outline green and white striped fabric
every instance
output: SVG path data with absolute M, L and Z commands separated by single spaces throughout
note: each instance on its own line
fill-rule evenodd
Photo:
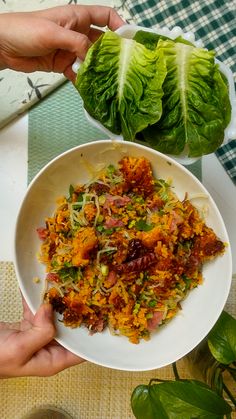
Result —
M 229 66 L 233 73 L 234 77 L 234 81 L 236 84 L 236 0 L 159 0 L 125 0 L 124 5 L 131 16 L 134 23 L 145 27 L 161 28 L 166 26 L 170 29 L 178 25 L 185 32 L 193 32 L 196 40 L 201 40 L 205 48 L 215 50 L 217 58 Z M 219 148 L 215 154 L 229 175 L 232 181 L 236 183 L 236 139 L 233 140 Z

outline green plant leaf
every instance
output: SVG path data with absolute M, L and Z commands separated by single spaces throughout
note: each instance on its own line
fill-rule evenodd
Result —
M 199 381 L 193 380 L 179 380 L 177 381 L 167 381 L 160 384 L 146 385 L 141 385 L 134 389 L 131 399 L 131 404 L 134 415 L 138 419 L 177 419 L 181 418 L 188 419 L 223 419 L 225 414 L 229 414 L 232 410 L 229 404 L 223 398 L 219 396 L 205 384 Z
M 208 336 L 208 345 L 211 352 L 215 359 L 219 362 L 223 364 L 227 365 L 235 361 L 236 361 L 236 320 L 231 315 L 224 311 L 223 311 L 220 317 Z
M 131 406 L 134 414 L 137 419 L 153 419 L 155 418 L 168 419 L 168 415 L 166 414 L 165 410 L 162 405 L 162 404 L 159 400 L 159 398 L 155 398 L 153 401 L 150 392 L 150 388 L 153 386 L 143 385 L 138 385 L 134 390 L 131 397 Z

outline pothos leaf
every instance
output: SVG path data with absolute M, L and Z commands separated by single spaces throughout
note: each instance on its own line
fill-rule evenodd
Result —
M 220 317 L 208 336 L 208 345 L 211 352 L 215 359 L 219 362 L 227 365 L 235 361 L 236 361 L 236 320 L 231 315 L 224 311 L 223 311 Z
M 151 387 L 147 385 L 138 385 L 134 390 L 131 397 L 131 406 L 134 414 L 137 419 L 152 419 L 157 418 L 168 419 L 168 417 L 163 409 L 162 405 L 158 398 L 152 400 L 150 389 Z
M 131 398 L 131 404 L 134 415 L 138 419 L 170 419 L 179 418 L 190 419 L 194 418 L 215 419 L 223 419 L 225 414 L 229 414 L 232 410 L 230 406 L 223 398 L 219 396 L 205 384 L 199 381 L 193 380 L 179 380 L 177 381 L 167 381 L 160 384 L 148 385 L 141 385 L 135 388 Z

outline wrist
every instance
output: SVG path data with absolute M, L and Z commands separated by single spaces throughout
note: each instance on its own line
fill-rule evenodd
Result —
M 5 29 L 5 25 L 4 23 L 6 16 L 5 12 L 4 14 L 0 14 L 0 70 L 6 69 L 7 67 L 6 60 L 5 62 L 4 56 L 4 52 L 3 54 L 4 49 Z

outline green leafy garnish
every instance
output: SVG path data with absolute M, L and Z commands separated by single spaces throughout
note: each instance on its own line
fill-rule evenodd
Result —
M 149 224 L 145 221 L 141 219 L 141 220 L 136 221 L 135 226 L 136 229 L 140 231 L 149 231 L 153 229 L 154 225 L 155 224 Z
M 58 273 L 59 276 L 62 281 L 65 281 L 69 279 L 70 277 L 73 280 L 77 280 L 78 278 L 78 273 L 79 271 L 77 267 L 73 267 L 74 266 L 70 267 L 65 267 L 59 270 Z
M 109 235 L 113 233 L 113 232 L 117 230 L 117 228 L 106 228 L 102 225 L 98 225 L 96 228 L 97 231 L 101 233 Z
M 157 303 L 157 301 L 155 300 L 151 300 L 148 304 L 148 306 L 152 308 L 156 307 Z
M 72 200 L 73 195 L 74 191 L 74 186 L 71 184 L 70 183 L 69 190 L 69 197 L 67 199 L 68 202 L 71 202 Z
M 191 278 L 190 278 L 184 274 L 182 276 L 183 281 L 184 279 L 185 284 L 185 288 L 186 290 L 190 289 L 192 281 Z

